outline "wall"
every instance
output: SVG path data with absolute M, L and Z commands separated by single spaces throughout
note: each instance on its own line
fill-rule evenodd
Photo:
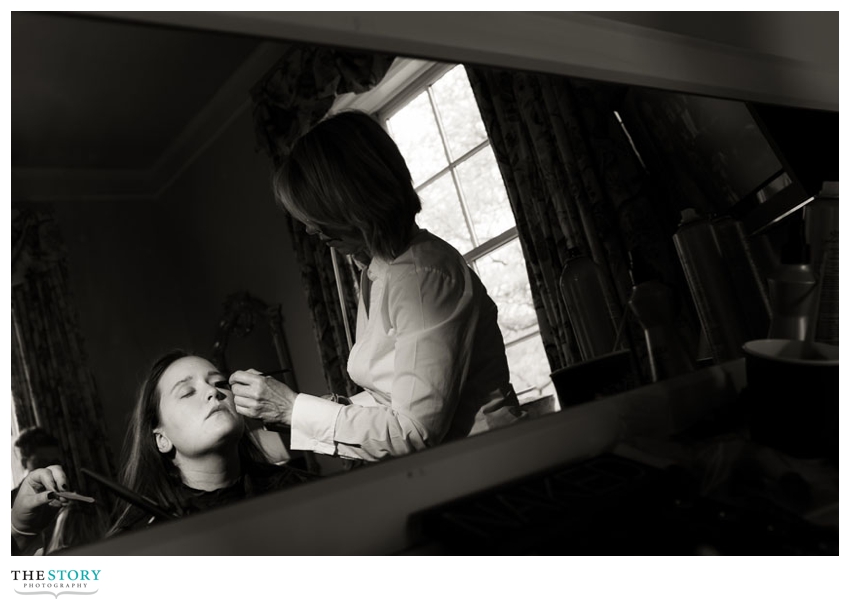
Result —
M 175 346 L 209 356 L 226 295 L 245 289 L 269 303 L 282 303 L 288 341 L 300 390 L 321 394 L 327 390 L 297 267 L 282 213 L 274 204 L 269 183 L 269 162 L 255 150 L 250 112 L 240 115 L 156 202 L 74 202 L 56 204 L 57 218 L 68 248 L 70 280 L 90 361 L 103 404 L 110 445 L 116 457 L 121 453 L 126 423 L 139 383 L 152 360 Z
M 162 197 L 162 212 L 178 264 L 180 294 L 187 311 L 187 327 L 192 343 L 206 350 L 212 346 L 217 325 L 223 311 L 222 304 L 227 296 L 238 291 L 247 291 L 271 305 L 281 304 L 286 335 L 299 388 L 304 391 L 322 394 L 327 389 L 309 314 L 283 211 L 275 204 L 271 189 L 271 162 L 256 150 L 251 112 L 244 111 Z
M 61 203 L 55 205 L 57 219 L 68 250 L 70 290 L 77 309 L 90 367 L 95 379 L 103 406 L 110 446 L 116 458 L 121 452 L 127 416 L 132 407 L 136 389 L 147 366 L 163 349 L 185 341 L 188 337 L 182 308 L 173 304 L 179 300 L 167 250 L 157 236 L 160 228 L 154 202 L 109 201 Z

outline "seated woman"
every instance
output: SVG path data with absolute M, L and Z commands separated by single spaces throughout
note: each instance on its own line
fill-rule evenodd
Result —
M 120 479 L 123 485 L 156 502 L 163 508 L 180 516 L 226 504 L 304 481 L 309 476 L 294 468 L 270 464 L 246 430 L 244 418 L 236 412 L 233 394 L 226 377 L 208 360 L 178 350 L 165 355 L 154 363 L 141 387 L 125 443 L 126 453 Z M 154 523 L 155 518 L 135 506 L 122 503 L 117 509 L 109 535 Z

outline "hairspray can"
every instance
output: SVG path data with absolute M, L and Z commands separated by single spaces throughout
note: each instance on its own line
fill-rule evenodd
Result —
M 560 278 L 560 288 L 582 360 L 590 360 L 612 352 L 615 344 L 615 326 L 599 267 L 590 257 L 583 255 L 576 248 L 569 251 L 571 256 L 563 269 Z

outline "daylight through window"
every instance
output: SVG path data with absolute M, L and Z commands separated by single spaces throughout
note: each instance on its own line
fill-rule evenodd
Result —
M 522 402 L 554 393 L 534 309 L 525 263 L 508 197 L 470 85 L 463 66 L 457 65 L 400 107 L 378 113 L 406 159 L 423 208 L 417 219 L 419 225 L 449 242 L 459 250 L 478 274 L 499 308 L 499 323 L 505 341 L 512 382 Z

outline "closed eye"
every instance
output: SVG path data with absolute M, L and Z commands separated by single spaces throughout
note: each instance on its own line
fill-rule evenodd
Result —
M 191 388 L 188 390 L 179 397 L 181 398 L 186 398 L 193 395 L 195 392 L 194 388 Z
M 217 388 L 225 390 L 231 390 L 231 386 L 229 382 L 225 380 L 224 380 L 217 382 L 213 385 Z

